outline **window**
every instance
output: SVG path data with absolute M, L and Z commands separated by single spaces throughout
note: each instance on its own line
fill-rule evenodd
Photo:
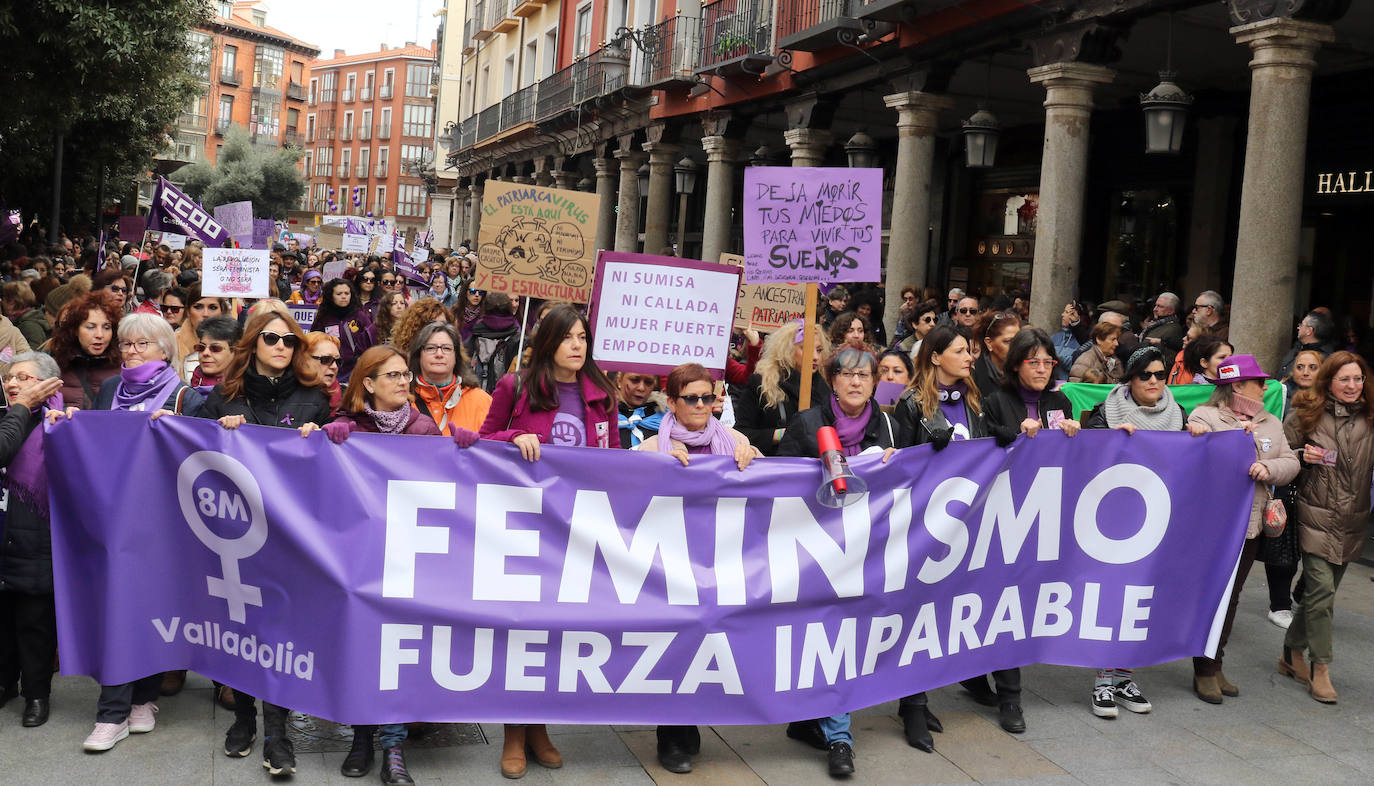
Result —
M 233 79 L 236 69 L 237 50 L 236 46 L 226 44 L 222 50 L 221 59 L 221 76 Z
M 537 40 L 531 40 L 526 44 L 523 65 L 524 71 L 521 82 L 522 87 L 531 85 L 536 81 L 538 65 Z
M 232 95 L 221 95 L 219 102 L 219 109 L 216 121 L 216 129 L 221 130 L 225 129 L 232 123 L 234 99 Z
M 352 148 L 343 148 L 341 151 L 340 164 L 344 177 L 352 174 L 348 171 L 351 165 L 352 155 Z
M 374 210 L 378 217 L 387 214 L 387 195 L 385 186 L 376 186 L 376 202 Z
M 264 94 L 257 94 L 253 97 L 251 105 L 250 133 L 254 136 L 278 137 L 280 132 L 280 97 Z
M 546 31 L 544 38 L 543 65 L 542 79 L 550 76 L 557 70 L 558 54 L 558 30 L 556 26 Z
M 404 184 L 399 186 L 398 194 L 397 215 L 416 217 L 424 216 L 426 211 L 427 194 L 425 186 Z
M 371 90 L 375 84 L 375 71 L 367 71 L 364 76 L 364 84 L 366 89 Z
M 380 128 L 384 130 L 390 130 L 392 123 L 392 109 L 389 107 L 385 107 L 381 109 L 380 120 Z
M 307 124 L 306 129 L 307 141 L 312 142 L 314 141 L 316 130 L 316 120 L 315 115 L 312 114 L 307 116 Z
M 377 155 L 377 177 L 384 177 L 389 175 L 389 147 L 379 147 Z M 379 200 L 382 199 L 383 192 L 379 188 Z
M 589 1 L 577 9 L 576 13 L 574 33 L 574 58 L 580 58 L 587 56 L 590 51 L 591 28 L 592 18 L 592 5 Z
M 372 109 L 366 109 L 362 111 L 360 125 L 360 131 L 364 129 L 371 131 L 373 113 Z
M 328 164 L 332 163 L 332 147 L 319 147 L 316 151 L 316 161 L 321 164 Z
M 192 73 L 201 81 L 209 81 L 212 58 L 211 50 L 213 41 L 212 36 L 191 30 L 188 34 L 188 43 L 192 52 L 191 67 Z
M 490 80 L 490 70 L 489 66 L 483 66 L 479 86 L 478 107 L 485 108 L 488 104 L 487 97 Z
M 313 173 L 312 167 L 313 157 L 313 153 L 306 152 L 303 157 L 303 168 L 308 179 Z
M 253 9 L 251 12 L 252 24 L 257 27 L 265 27 L 266 23 L 266 14 L 265 10 L 257 9 Z
M 199 157 L 197 154 L 199 148 L 203 147 L 203 139 L 198 146 L 192 138 L 178 138 L 175 142 L 175 147 L 174 160 L 180 161 L 191 162 L 197 161 Z
M 359 205 L 366 206 L 368 203 L 367 199 L 368 195 L 368 188 L 366 185 L 358 186 L 357 193 L 358 201 Z
M 505 60 L 503 70 L 502 97 L 510 96 L 513 93 L 515 85 L 515 73 L 516 69 L 515 60 L 515 54 L 511 53 Z
M 394 89 L 394 69 L 386 69 L 384 72 L 379 98 L 383 100 L 389 100 L 393 97 Z
M 403 126 L 403 135 L 415 137 L 433 137 L 433 123 L 434 105 L 406 105 L 404 109 Z
M 345 139 L 351 137 L 354 127 L 354 114 L 351 110 L 344 113 L 342 131 L 341 137 Z
M 370 164 L 371 148 L 365 146 L 358 149 L 358 163 L 359 167 L 364 169 L 368 168 Z
M 278 89 L 283 73 L 285 53 L 283 48 L 261 45 L 257 45 L 254 63 L 254 77 L 253 86 L 263 88 Z
M 293 61 L 290 65 L 290 79 L 291 83 L 298 85 L 302 84 L 304 80 L 303 74 L 304 64 L 300 61 Z
M 605 28 L 612 33 L 619 28 L 628 24 L 628 0 L 610 0 L 608 7 L 609 19 Z M 658 20 L 646 20 L 640 24 L 646 23 L 651 24 Z
M 232 0 L 217 0 L 216 5 L 216 11 L 217 15 L 223 18 L 229 18 L 232 14 L 233 4 Z
M 313 199 L 315 203 L 315 210 L 323 211 L 327 206 L 327 184 L 323 183 L 319 183 L 314 186 L 314 195 Z
M 299 124 L 300 110 L 291 107 L 287 112 L 286 128 L 291 131 L 295 131 L 299 130 Z
M 318 99 L 318 94 L 319 80 L 312 78 L 309 84 L 309 103 L 313 105 L 317 103 Z
M 427 98 L 429 94 L 432 64 L 428 63 L 408 63 L 407 68 L 406 97 Z
M 400 165 L 403 173 L 407 173 L 413 167 L 417 169 L 424 160 L 427 147 L 422 145 L 403 145 L 400 150 L 401 160 Z
M 320 101 L 328 103 L 336 99 L 337 72 L 330 71 L 323 74 L 321 80 Z

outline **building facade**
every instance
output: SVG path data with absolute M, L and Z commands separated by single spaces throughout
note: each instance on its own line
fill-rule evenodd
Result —
M 351 215 L 393 219 L 402 229 L 427 227 L 434 155 L 434 50 L 409 42 L 403 47 L 353 55 L 335 49 L 333 58 L 318 60 L 311 66 L 307 91 L 308 104 L 304 121 L 305 163 L 310 182 L 307 208 L 316 214 Z

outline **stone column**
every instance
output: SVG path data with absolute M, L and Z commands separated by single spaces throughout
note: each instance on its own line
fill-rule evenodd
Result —
M 832 134 L 826 130 L 810 128 L 794 128 L 784 131 L 784 141 L 791 151 L 792 167 L 817 167 L 823 165 L 826 153 L 832 142 Z
M 595 250 L 612 250 L 615 244 L 617 224 L 616 203 L 617 195 L 615 163 L 602 155 L 598 155 L 593 160 L 596 177 L 596 191 L 599 207 L 599 218 L 596 233 Z
M 465 216 L 461 215 L 462 204 L 459 195 L 460 190 L 456 185 L 448 199 L 449 211 L 449 241 L 447 245 L 450 249 L 455 249 L 461 241 L 462 226 Z
M 1274 373 L 1291 338 L 1303 198 L 1303 181 L 1312 75 L 1316 65 L 1315 54 L 1320 45 L 1336 39 L 1331 25 L 1277 18 L 1231 28 L 1237 41 L 1252 48 L 1252 82 L 1231 311 L 1230 340 L 1240 353 L 1252 353 L 1267 372 Z
M 560 169 L 551 172 L 554 183 L 554 187 L 566 190 L 575 190 L 575 177 L 576 173 Z
M 908 91 L 884 96 L 885 105 L 898 111 L 898 145 L 892 209 L 890 218 L 885 291 L 885 322 L 888 334 L 894 336 L 900 316 L 901 289 L 909 284 L 920 288 L 928 284 L 929 233 L 932 173 L 939 112 L 952 106 L 953 102 L 949 97 L 918 91 Z
M 649 142 L 642 147 L 648 155 L 650 171 L 647 199 L 643 248 L 645 253 L 658 254 L 668 243 L 669 227 L 672 204 L 674 173 L 673 168 L 680 146 L 661 142 Z
M 644 153 L 638 152 L 623 146 L 613 154 L 620 164 L 620 171 L 615 243 L 615 251 L 634 252 L 639 250 L 638 236 L 639 232 L 640 199 L 638 181 L 638 171 L 647 157 Z
M 1089 131 L 1094 89 L 1113 80 L 1115 73 L 1104 66 L 1074 62 L 1058 62 L 1032 68 L 1028 72 L 1031 82 L 1044 85 L 1047 93 L 1037 232 L 1032 274 L 1031 321 L 1034 325 L 1054 327 L 1064 303 L 1073 297 L 1079 278 L 1085 191 L 1089 146 Z
M 703 240 L 702 259 L 709 262 L 717 262 L 720 254 L 729 247 L 732 224 L 732 212 L 736 187 L 735 162 L 743 146 L 740 141 L 722 136 L 707 136 L 702 138 L 702 146 L 707 156 L 706 200 L 703 224 Z
M 467 230 L 474 247 L 480 244 L 482 188 L 483 187 L 474 180 L 473 184 L 469 186 L 469 218 Z
M 535 159 L 534 164 L 535 172 L 531 182 L 536 185 L 546 187 L 552 187 L 554 183 L 553 173 L 549 170 L 549 163 L 547 157 L 540 157 Z

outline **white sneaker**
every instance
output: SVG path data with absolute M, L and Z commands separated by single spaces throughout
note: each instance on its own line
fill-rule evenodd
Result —
M 107 751 L 129 735 L 129 725 L 127 721 L 119 723 L 96 723 L 92 732 L 83 743 L 83 749 L 87 751 Z
M 1269 611 L 1267 615 L 1268 620 L 1274 625 L 1283 629 L 1289 629 L 1293 616 L 1292 610 L 1281 610 Z
M 128 721 L 129 733 L 147 733 L 154 730 L 156 723 L 154 714 L 159 711 L 155 703 L 149 702 L 144 704 L 132 706 Z

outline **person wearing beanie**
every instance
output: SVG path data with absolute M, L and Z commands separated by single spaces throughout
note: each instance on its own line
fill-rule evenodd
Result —
M 293 292 L 287 302 L 291 304 L 318 306 L 321 302 L 323 278 L 321 273 L 315 270 L 311 270 L 304 273 L 301 289 Z

